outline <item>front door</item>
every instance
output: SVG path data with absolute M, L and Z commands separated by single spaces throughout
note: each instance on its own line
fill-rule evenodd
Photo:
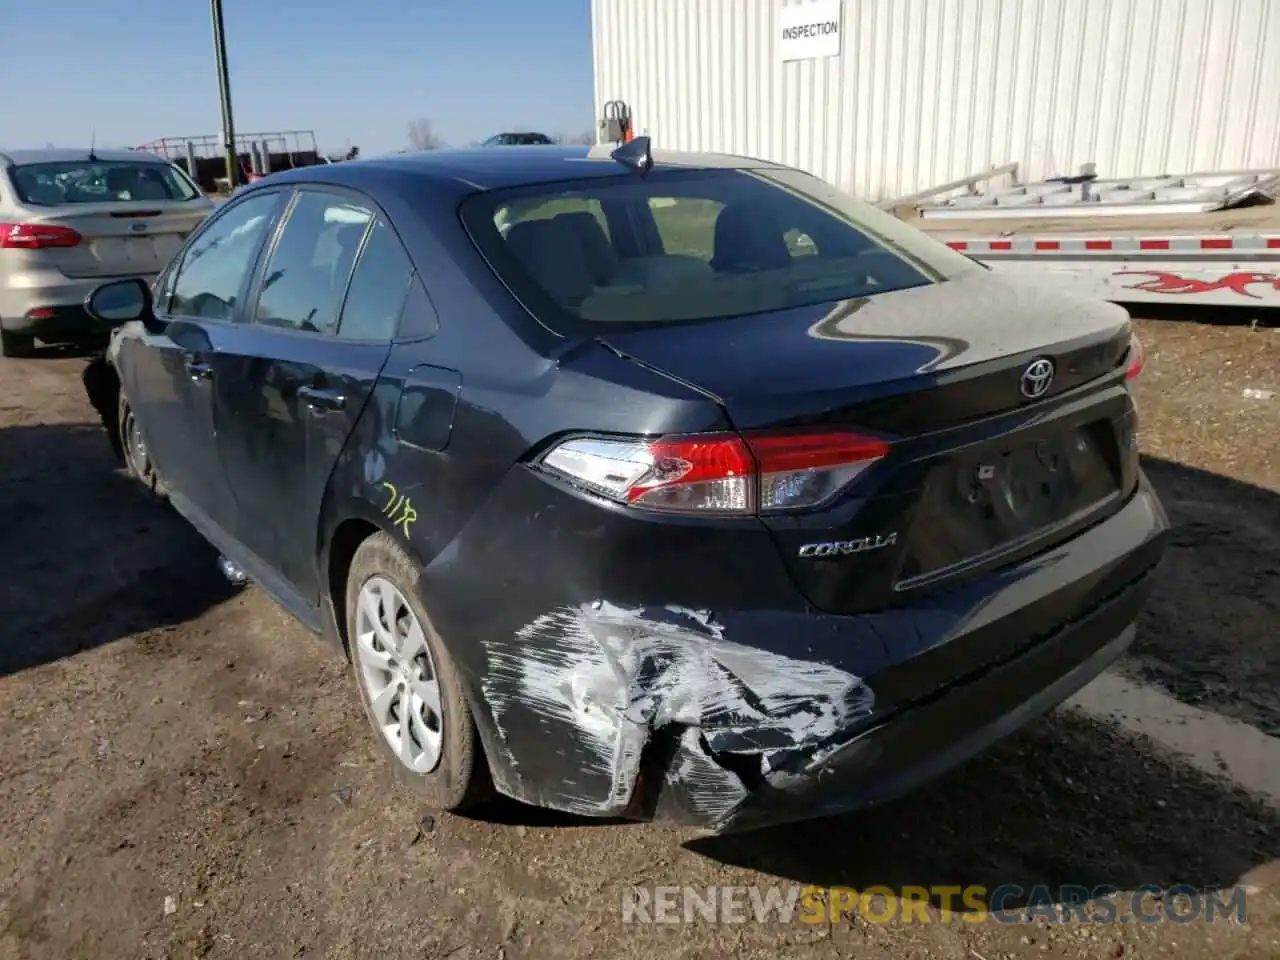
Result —
M 413 269 L 394 233 L 361 196 L 329 189 L 305 188 L 298 190 L 273 247 L 259 271 L 250 321 L 221 345 L 215 360 L 216 419 L 219 453 L 231 485 L 235 506 L 235 536 L 246 549 L 245 568 L 294 613 L 310 622 L 319 603 L 318 528 L 321 506 L 331 472 L 386 360 Z
M 173 503 L 201 532 L 221 546 L 221 531 L 230 517 L 230 494 L 217 453 L 213 412 L 212 356 L 221 332 L 232 325 L 248 288 L 259 251 L 278 219 L 283 195 L 274 192 L 254 194 L 227 206 L 202 226 L 182 254 L 156 285 L 156 330 L 139 339 L 124 339 L 118 363 L 124 389 L 132 408 L 150 458 L 169 491 Z

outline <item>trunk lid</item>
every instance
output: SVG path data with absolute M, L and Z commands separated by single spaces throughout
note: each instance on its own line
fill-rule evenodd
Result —
M 1110 370 L 1127 349 L 1129 324 L 1126 311 L 1109 303 L 1075 298 L 986 272 L 941 283 L 886 293 L 863 299 L 718 320 L 606 333 L 602 339 L 614 350 L 718 397 L 739 429 L 815 422 L 856 421 L 865 428 L 901 432 L 930 430 L 1027 404 L 1018 385 L 1027 362 L 1042 355 L 1054 360 L 1057 370 L 1046 400 Z
M 212 211 L 212 205 L 202 197 L 186 201 L 78 203 L 46 208 L 28 208 L 30 215 L 24 218 L 23 223 L 64 227 L 76 231 L 83 238 L 78 245 L 66 247 L 50 247 L 19 251 L 33 266 L 52 267 L 68 278 L 91 279 L 125 276 L 145 276 L 157 274 L 182 245 L 186 238 Z
M 716 396 L 738 429 L 836 425 L 889 439 L 892 451 L 834 500 L 815 511 L 767 516 L 764 520 L 804 594 L 818 608 L 850 613 L 894 605 L 915 591 L 956 582 L 1051 547 L 1118 505 L 1137 480 L 1134 410 L 1120 370 L 1131 341 L 1128 319 L 1123 309 L 984 273 L 947 282 L 822 306 L 694 324 L 607 333 L 605 343 L 626 356 Z M 1044 358 L 1055 367 L 1047 390 L 1029 397 L 1023 388 L 1031 364 Z

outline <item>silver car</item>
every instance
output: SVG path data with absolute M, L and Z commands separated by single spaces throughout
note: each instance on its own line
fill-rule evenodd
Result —
M 0 151 L 0 356 L 15 356 L 31 350 L 36 338 L 47 341 L 77 341 L 94 334 L 95 327 L 82 306 L 88 293 L 107 278 L 155 277 L 189 234 L 213 209 L 213 204 L 181 169 L 154 154 L 130 150 L 57 149 Z

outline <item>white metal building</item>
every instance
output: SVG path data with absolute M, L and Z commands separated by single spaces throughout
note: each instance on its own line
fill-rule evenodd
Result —
M 596 101 L 622 100 L 630 106 L 636 131 L 651 134 L 656 146 L 739 153 L 793 164 L 871 201 L 899 196 L 1016 160 L 1027 180 L 1073 172 L 1088 161 L 1106 178 L 1280 166 L 1280 0 L 592 0 Z

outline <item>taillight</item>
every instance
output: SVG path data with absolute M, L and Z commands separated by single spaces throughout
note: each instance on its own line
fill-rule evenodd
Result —
M 83 238 L 78 232 L 70 228 L 58 225 L 35 223 L 0 223 L 0 249 L 36 249 L 73 247 L 79 245 Z
M 1127 357 L 1127 364 L 1125 374 L 1125 380 L 1132 380 L 1141 374 L 1145 366 L 1145 350 L 1135 332 L 1131 337 L 1130 348 Z
M 744 514 L 767 513 L 816 507 L 832 499 L 862 472 L 889 452 L 888 444 L 880 439 L 842 431 L 723 433 L 666 436 L 655 440 L 585 437 L 566 440 L 542 455 L 537 466 L 596 494 L 633 507 L 681 513 Z
M 760 510 L 766 512 L 817 506 L 831 499 L 869 467 L 889 453 L 889 445 L 883 440 L 854 433 L 825 431 L 802 433 L 762 433 L 746 435 L 747 442 L 758 464 Z

